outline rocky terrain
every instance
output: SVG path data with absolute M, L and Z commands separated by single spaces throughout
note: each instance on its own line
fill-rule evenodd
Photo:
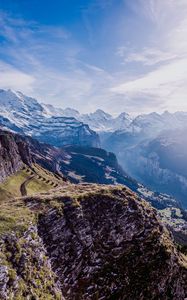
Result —
M 28 146 L 27 146 L 26 142 L 20 140 L 17 144 L 14 137 L 11 133 L 0 130 L 0 182 L 6 178 L 8 176 L 13 174 L 20 169 L 23 165 L 25 162 L 27 165 L 31 165 L 31 159 Z
M 26 216 L 27 224 L 22 224 L 22 229 L 18 228 L 16 233 L 8 234 L 4 232 L 1 242 L 0 290 L 2 299 L 61 299 L 161 299 L 165 300 L 169 299 L 182 300 L 187 296 L 186 284 L 187 278 L 186 259 L 184 255 L 178 253 L 168 232 L 161 224 L 155 211 L 145 202 L 139 198 L 127 188 L 121 186 L 117 187 L 85 184 L 81 185 L 75 185 L 67 184 L 48 193 L 17 199 L 12 205 L 14 210 L 21 205 Z
M 8 158 L 1 156 L 1 166 L 6 168 L 1 170 L 4 175 L 1 179 L 0 190 L 0 200 L 7 199 L 10 197 L 36 193 L 40 191 L 48 191 L 53 188 L 63 184 L 67 180 L 73 183 L 81 183 L 86 182 L 104 184 L 121 184 L 125 185 L 135 192 L 141 197 L 145 199 L 158 209 L 164 223 L 171 227 L 177 238 L 179 233 L 183 235 L 182 240 L 182 244 L 187 245 L 187 218 L 186 213 L 175 199 L 170 196 L 149 190 L 144 186 L 133 179 L 120 167 L 114 154 L 98 148 L 71 146 L 67 146 L 63 148 L 57 148 L 50 145 L 41 143 L 29 137 L 24 136 L 1 130 L 0 132 L 5 144 L 1 145 L 1 152 L 8 153 Z M 14 166 L 14 161 L 17 156 L 17 168 L 12 168 L 10 173 L 6 167 L 8 165 Z M 7 146 L 11 140 L 11 148 Z
M 126 113 L 122 113 L 115 117 L 99 109 L 93 113 L 87 114 L 81 114 L 77 111 L 71 108 L 61 109 L 57 109 L 51 105 L 42 105 L 49 115 L 74 117 L 79 120 L 89 125 L 89 127 L 99 133 L 102 147 L 115 153 L 120 163 L 130 176 L 154 190 L 161 192 L 167 193 L 179 200 L 185 209 L 187 207 L 186 200 L 187 182 L 186 175 L 187 169 L 185 161 L 185 155 L 183 150 L 186 149 L 186 141 L 185 139 L 187 127 L 187 112 L 179 112 L 171 113 L 167 111 L 163 113 L 159 114 L 155 112 L 134 117 L 130 116 Z M 156 149 L 152 146 L 154 145 Z
M 61 291 L 58 285 L 57 278 L 51 267 L 51 262 L 47 255 L 46 250 L 41 239 L 38 234 L 37 227 L 35 226 L 30 226 L 24 233 L 17 236 L 15 232 L 1 237 L 0 242 L 0 248 L 1 252 L 0 261 L 0 299 L 16 299 L 14 300 L 23 299 L 53 299 L 58 300 L 63 299 Z
M 169 196 L 151 192 L 131 178 L 121 169 L 114 154 L 98 148 L 67 146 L 63 148 L 57 148 L 50 145 L 44 144 L 25 136 L 1 130 L 0 135 L 0 159 L 2 174 L 0 188 L 0 298 L 4 300 L 15 299 L 42 299 L 92 300 L 99 299 L 143 299 L 164 299 L 183 300 L 187 295 L 187 263 L 185 255 L 177 250 L 176 245 L 171 235 L 164 226 L 165 223 L 175 235 L 175 240 L 181 243 L 180 251 L 185 243 L 185 213 L 181 210 L 176 201 Z M 146 199 L 159 209 L 159 214 L 146 202 L 139 197 Z M 108 184 L 102 185 L 83 183 L 86 181 Z M 127 186 L 136 191 L 134 194 Z
M 60 165 L 57 164 L 58 169 L 62 168 L 65 172 L 67 177 L 71 177 L 74 182 L 83 180 L 84 181 L 106 183 L 123 183 L 119 179 L 116 181 L 117 174 L 113 175 L 112 166 L 108 165 L 108 170 L 106 164 L 102 167 L 102 158 L 98 161 L 96 156 L 100 157 L 100 151 L 95 148 L 94 155 L 90 154 L 94 151 L 87 149 L 85 154 L 79 154 L 83 150 L 77 148 L 86 147 L 93 147 L 98 148 L 101 146 L 108 151 L 115 153 L 120 164 L 130 176 L 155 191 L 168 194 L 175 198 L 179 201 L 185 210 L 186 206 L 186 196 L 187 186 L 185 157 L 180 148 L 186 149 L 184 140 L 186 135 L 187 121 L 187 113 L 183 112 L 179 112 L 173 113 L 165 112 L 161 114 L 153 113 L 132 117 L 125 113 L 115 117 L 99 109 L 93 113 L 87 114 L 81 114 L 76 110 L 69 108 L 64 109 L 60 108 L 56 108 L 51 105 L 43 104 L 32 98 L 26 96 L 19 92 L 0 90 L 0 124 L 2 128 L 9 129 L 15 132 L 33 137 L 39 141 L 59 147 L 64 146 L 69 146 L 65 151 L 68 158 L 68 151 L 70 159 L 62 159 Z M 91 172 L 87 175 L 88 168 L 94 169 L 91 177 Z M 78 159 L 85 162 L 85 168 L 83 163 L 78 163 Z M 163 139 L 168 144 L 163 147 Z M 152 145 L 156 145 L 157 150 L 153 149 Z M 169 161 L 167 158 L 167 152 L 170 156 Z M 177 142 L 174 136 L 178 137 Z M 184 163 L 182 162 L 181 157 L 184 159 Z M 99 178 L 105 178 L 104 181 Z M 75 146 L 74 150 L 71 145 Z

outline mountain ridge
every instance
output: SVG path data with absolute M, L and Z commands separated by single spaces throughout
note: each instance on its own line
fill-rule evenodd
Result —
M 161 215 L 147 201 L 164 205 L 169 209 L 171 204 L 176 205 L 175 200 L 164 195 L 152 193 L 126 175 L 118 165 L 115 155 L 99 148 L 81 147 L 75 146 L 60 148 L 42 143 L 29 137 L 10 132 L 0 130 L 0 168 L 6 171 L 7 182 L 3 177 L 0 186 L 0 202 L 1 206 L 0 215 L 0 298 L 8 300 L 12 297 L 18 299 L 82 300 L 109 299 L 127 300 L 132 299 L 137 300 L 141 299 L 182 300 L 187 296 L 186 286 L 187 282 L 187 262 L 186 257 L 180 250 L 182 246 L 177 249 L 172 236 L 165 227 L 168 223 L 160 220 Z M 177 207 L 171 207 L 172 217 L 175 213 L 177 222 L 181 221 L 179 214 L 183 212 Z M 93 178 L 91 173 L 95 174 L 94 166 L 104 172 Z M 177 235 L 178 241 L 183 239 L 181 232 L 177 233 L 172 226 L 173 233 Z M 9 193 L 5 199 L 2 193 L 2 186 L 5 191 L 9 186 Z M 24 187 L 25 191 L 15 191 L 15 184 Z M 97 180 L 101 181 L 101 174 L 108 184 L 98 184 Z M 136 189 L 136 194 L 124 184 Z M 94 183 L 83 182 L 89 179 Z M 75 184 L 71 183 L 73 174 Z M 87 179 L 82 177 L 83 174 L 87 175 Z M 141 196 L 147 197 L 146 202 Z M 15 168 L 9 169 L 9 165 Z
M 9 213 L 21 211 L 21 215 L 15 215 L 15 225 L 13 230 L 0 236 L 0 247 L 1 251 L 0 264 L 0 295 L 2 299 L 8 300 L 11 295 L 15 298 L 32 297 L 42 299 L 68 300 L 73 299 L 115 299 L 124 300 L 133 299 L 137 300 L 141 299 L 182 300 L 186 297 L 187 265 L 185 256 L 177 250 L 168 232 L 160 222 L 154 209 L 144 201 L 137 197 L 134 193 L 124 186 L 113 186 L 86 184 L 77 185 L 67 184 L 50 192 L 15 199 L 7 203 Z M 7 207 L 3 205 L 0 214 L 7 212 Z M 6 219 L 4 215 L 4 223 Z
M 158 138 L 159 140 L 159 135 L 164 133 L 169 135 L 171 131 L 178 130 L 177 135 L 180 135 L 180 130 L 187 129 L 187 113 L 183 112 L 170 113 L 166 111 L 160 114 L 154 112 L 149 114 L 140 115 L 132 119 L 127 113 L 122 113 L 115 118 L 100 109 L 93 113 L 81 115 L 78 111 L 70 108 L 62 109 L 58 109 L 51 105 L 41 104 L 36 100 L 30 97 L 24 96 L 22 93 L 18 92 L 0 90 L 0 123 L 2 127 L 19 133 L 25 135 L 29 135 L 37 139 L 41 142 L 53 145 L 59 147 L 67 145 L 101 147 L 111 152 L 114 152 L 123 168 L 127 170 L 130 175 L 151 188 L 151 189 L 166 193 L 176 197 L 185 204 L 184 193 L 187 181 L 183 175 L 172 170 L 172 174 L 169 169 L 165 170 L 159 165 L 159 160 L 163 161 L 163 156 L 145 154 L 146 148 L 142 146 Z M 163 182 L 174 182 L 179 192 L 175 192 L 167 186 L 159 186 L 159 176 L 161 176 Z M 141 174 L 138 165 L 143 162 L 141 169 L 147 168 L 148 174 L 154 174 L 153 182 L 150 186 L 149 178 L 146 179 L 143 173 Z M 182 143 L 178 143 L 179 149 Z M 145 153 L 141 155 L 142 150 Z
M 63 148 L 59 148 L 46 144 L 42 143 L 27 136 L 24 136 L 9 132 L 0 130 L 0 146 L 1 150 L 0 159 L 0 173 L 2 174 L 0 178 L 0 186 L 1 198 L 13 197 L 12 191 L 19 195 L 21 190 L 21 186 L 27 184 L 31 179 L 31 183 L 28 184 L 29 189 L 29 193 L 32 192 L 31 186 L 37 192 L 43 189 L 47 191 L 62 184 L 65 180 L 72 183 L 81 184 L 85 182 L 90 183 L 114 185 L 123 184 L 132 190 L 140 197 L 151 203 L 154 207 L 158 209 L 161 217 L 166 224 L 171 227 L 177 239 L 179 231 L 183 236 L 185 245 L 187 242 L 185 237 L 186 231 L 186 227 L 187 217 L 185 212 L 176 200 L 170 196 L 152 191 L 129 176 L 120 166 L 114 154 L 99 148 L 82 147 L 74 146 L 67 146 Z M 6 180 L 10 175 L 10 179 Z
M 11 90 L 6 90 L 0 89 L 0 105 L 1 103 L 0 113 L 4 118 L 11 119 L 16 126 L 16 117 L 20 117 L 22 113 L 28 112 L 27 113 L 29 116 L 31 112 L 35 112 L 35 117 L 43 117 L 43 123 L 46 118 L 56 117 L 57 118 L 72 118 L 77 119 L 77 122 L 81 122 L 88 125 L 91 129 L 97 132 L 113 132 L 117 131 L 124 132 L 139 133 L 140 131 L 151 130 L 155 129 L 158 134 L 164 127 L 166 130 L 173 128 L 173 129 L 180 128 L 185 125 L 187 127 L 187 112 L 181 112 L 179 111 L 172 113 L 165 111 L 161 113 L 152 112 L 152 113 L 138 115 L 134 117 L 125 112 L 120 113 L 119 115 L 115 117 L 108 113 L 100 109 L 98 109 L 94 112 L 87 114 L 80 114 L 79 111 L 72 108 L 62 108 L 56 107 L 50 104 L 39 103 L 36 99 L 26 96 L 20 92 L 16 92 Z M 9 110 L 15 110 L 14 114 Z
M 37 139 L 44 142 L 47 141 L 52 144 L 56 146 L 62 146 L 66 144 L 88 145 L 98 147 L 100 147 L 100 143 L 98 135 L 85 124 L 79 121 L 72 117 L 65 117 L 45 116 L 44 109 L 40 103 L 35 99 L 26 96 L 19 92 L 14 92 L 10 90 L 0 90 L 0 125 L 6 129 L 10 129 L 17 132 L 32 136 Z

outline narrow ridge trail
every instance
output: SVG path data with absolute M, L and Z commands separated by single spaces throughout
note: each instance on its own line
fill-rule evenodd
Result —
M 33 175 L 29 177 L 20 185 L 20 192 L 22 196 L 26 196 L 27 194 L 27 192 L 26 187 L 29 182 L 36 176 L 34 175 Z

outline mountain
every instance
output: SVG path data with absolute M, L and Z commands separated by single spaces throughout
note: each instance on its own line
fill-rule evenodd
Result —
M 28 97 L 19 92 L 14 92 L 10 90 L 0 90 L 0 125 L 5 128 L 24 134 L 29 135 L 43 142 L 47 142 L 53 144 L 51 145 L 60 146 L 70 144 L 99 147 L 99 139 L 98 135 L 85 124 L 79 121 L 72 117 L 61 117 L 49 116 L 46 112 L 42 105 L 36 100 L 30 97 Z
M 135 192 L 140 197 L 146 200 L 159 210 L 159 214 L 163 221 L 172 231 L 177 241 L 180 237 L 181 244 L 187 244 L 186 232 L 187 222 L 187 217 L 185 212 L 177 201 L 170 196 L 156 192 L 150 190 L 130 177 L 120 166 L 114 154 L 98 148 L 72 146 L 68 146 L 61 148 L 54 147 L 48 144 L 41 143 L 27 136 L 20 135 L 2 130 L 0 130 L 0 175 L 0 200 L 6 199 L 10 197 L 36 193 L 43 191 L 48 191 L 53 188 L 60 186 L 66 181 L 77 184 L 84 183 L 111 184 L 116 185 L 121 184 L 126 186 Z
M 0 129 L 0 147 L 1 151 L 0 156 L 0 175 L 1 173 L 0 181 L 2 181 L 19 170 L 25 165 L 31 168 L 34 163 L 49 171 L 67 179 L 74 183 L 87 182 L 110 184 L 123 184 L 129 181 L 129 185 L 131 181 L 132 181 L 119 165 L 114 154 L 99 148 L 74 146 L 66 146 L 62 148 L 58 148 L 51 145 L 42 143 L 28 136 L 19 135 L 11 132 Z
M 170 113 L 166 111 L 164 113 L 160 114 L 154 112 L 149 114 L 140 115 L 133 119 L 132 123 L 131 123 L 129 129 L 128 127 L 126 131 L 131 132 L 135 134 L 142 134 L 143 138 L 147 137 L 151 137 L 151 138 L 157 135 L 163 131 L 164 130 L 171 130 L 185 128 L 187 127 L 187 113 L 185 112 L 180 112 Z
M 125 113 L 121 113 L 120 115 L 116 117 L 112 117 L 112 116 L 99 109 L 94 112 L 95 113 L 85 114 L 80 117 L 80 118 L 83 122 L 87 124 L 97 132 L 110 132 L 118 130 L 121 130 L 125 128 L 130 124 L 131 120 L 130 116 L 129 115 Z
M 119 130 L 109 134 L 105 133 L 100 134 L 101 142 L 102 147 L 115 153 L 121 165 L 128 173 L 128 174 L 152 189 L 160 192 L 169 194 L 177 198 L 182 204 L 184 208 L 187 208 L 186 194 L 187 190 L 187 169 L 185 153 L 186 145 L 187 121 L 187 113 L 183 112 L 170 113 L 166 112 L 162 114 L 153 113 L 146 115 L 140 115 L 133 120 L 129 127 L 124 130 Z
M 46 104 L 42 104 L 43 107 L 47 115 L 51 116 L 66 117 L 73 117 L 82 122 L 89 125 L 90 128 L 100 134 L 105 133 L 112 133 L 116 132 L 136 134 L 141 134 L 152 137 L 158 134 L 164 130 L 174 129 L 187 127 L 187 112 L 180 112 L 170 113 L 166 111 L 161 114 L 154 112 L 147 114 L 143 114 L 133 117 L 128 114 L 124 112 L 115 117 L 107 113 L 100 109 L 97 109 L 95 112 L 87 114 L 80 114 L 77 110 L 70 108 L 61 109 L 63 108 L 57 108 L 52 105 Z
M 101 142 L 101 147 L 107 150 L 115 153 L 121 165 L 128 173 L 131 176 L 151 189 L 156 190 L 162 193 L 166 193 L 178 199 L 182 204 L 184 208 L 187 208 L 186 196 L 187 188 L 187 179 L 186 175 L 187 171 L 184 154 L 181 156 L 181 148 L 184 147 L 183 138 L 180 132 L 183 131 L 183 135 L 186 136 L 187 126 L 187 112 L 180 112 L 170 113 L 166 111 L 161 114 L 155 112 L 147 114 L 139 115 L 132 118 L 124 112 L 115 118 L 99 109 L 95 113 L 81 115 L 78 111 L 69 108 L 65 109 L 54 110 L 54 107 L 50 107 L 49 114 L 54 114 L 66 116 L 74 116 L 79 120 L 88 124 L 90 128 L 94 130 L 99 134 Z M 166 168 L 164 162 L 167 161 L 167 153 L 170 155 L 173 150 L 173 144 L 167 141 L 167 148 L 158 154 L 154 147 L 160 140 L 160 136 L 164 136 L 165 141 L 170 140 L 170 136 L 176 135 L 180 137 L 175 145 L 175 151 Z M 182 165 L 182 172 L 178 169 L 178 165 Z M 182 157 L 185 160 L 182 162 Z
M 50 105 L 42 104 L 47 114 L 51 116 L 66 117 L 74 117 L 78 120 L 86 124 L 88 124 L 91 129 L 99 133 L 102 132 L 112 132 L 118 130 L 122 130 L 128 127 L 132 120 L 130 116 L 126 113 L 122 113 L 116 117 L 114 117 L 100 109 L 98 109 L 94 112 L 89 114 L 80 114 L 78 111 L 71 108 L 61 109 L 63 108 L 55 108 L 54 106 Z
M 187 209 L 186 193 L 187 195 L 187 157 L 186 153 L 187 139 L 187 129 L 180 130 L 175 130 L 164 132 L 158 136 L 154 139 L 143 142 L 133 147 L 126 151 L 126 157 L 127 161 L 131 161 L 131 164 L 127 165 L 126 164 L 127 170 L 131 169 L 131 175 L 136 174 L 136 178 L 140 180 L 150 188 L 158 190 L 165 193 L 169 193 L 181 201 L 183 207 Z
M 81 299 L 154 299 L 171 299 L 180 300 L 187 297 L 187 260 L 185 254 L 185 235 L 181 227 L 186 225 L 185 212 L 181 210 L 176 201 L 166 195 L 152 192 L 129 177 L 120 167 L 114 154 L 98 148 L 71 146 L 59 148 L 40 142 L 29 137 L 6 131 L 0 130 L 0 205 L 0 298 L 5 300 L 12 299 L 52 299 L 60 300 Z M 174 235 L 178 244 L 178 250 L 171 235 L 163 224 L 167 226 Z M 159 208 L 158 212 L 149 205 L 147 201 Z M 137 192 L 135 193 L 126 186 L 130 187 Z
M 79 147 L 100 147 L 99 136 L 102 148 L 114 152 L 123 168 L 127 170 L 128 174 L 152 189 L 160 192 L 169 194 L 179 200 L 185 209 L 187 206 L 186 201 L 187 179 L 185 173 L 187 170 L 187 166 L 175 157 L 175 169 L 170 159 L 170 166 L 164 167 L 163 160 L 167 161 L 165 151 L 159 151 L 159 154 L 154 152 L 153 146 L 149 152 L 150 145 L 155 145 L 155 141 L 160 135 L 164 135 L 166 141 L 168 132 L 172 131 L 181 137 L 175 145 L 178 149 L 179 153 L 182 146 L 182 137 L 180 133 L 182 129 L 185 137 L 187 128 L 187 113 L 183 112 L 169 113 L 167 111 L 161 114 L 153 113 L 142 115 L 132 118 L 124 112 L 115 118 L 99 109 L 96 112 L 82 115 L 77 111 L 71 108 L 61 109 L 56 108 L 51 105 L 40 104 L 37 100 L 26 96 L 19 92 L 0 90 L 0 124 L 2 128 L 9 129 L 15 132 L 33 137 L 41 142 L 53 145 L 59 147 L 67 145 L 73 145 Z M 168 153 L 172 152 L 172 142 L 167 148 Z M 177 167 L 178 163 L 183 165 L 183 173 Z M 105 172 L 105 179 L 107 183 L 106 177 L 111 178 L 110 172 Z M 83 168 L 81 176 L 86 176 L 86 168 Z M 95 171 L 93 176 L 95 179 L 101 175 Z M 77 152 L 77 156 L 81 161 L 81 156 Z M 89 152 L 84 156 L 88 158 Z M 90 162 L 85 165 L 91 166 Z M 104 178 L 103 171 L 101 178 Z M 75 154 L 70 154 L 73 158 Z M 78 168 L 81 169 L 81 163 Z
M 0 233 L 0 247 L 1 251 L 0 264 L 0 299 L 53 299 L 57 300 L 84 299 L 119 299 L 125 300 L 132 299 L 137 300 L 141 299 L 182 300 L 187 296 L 187 263 L 185 255 L 177 250 L 168 232 L 160 222 L 155 211 L 145 202 L 140 199 L 126 187 L 86 184 L 77 185 L 66 184 L 49 192 L 21 198 L 16 198 L 12 201 L 8 200 L 1 207 L 1 224 L 6 225 Z

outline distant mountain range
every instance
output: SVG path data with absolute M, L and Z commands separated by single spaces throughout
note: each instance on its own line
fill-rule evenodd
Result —
M 170 113 L 166 111 L 161 114 L 155 112 L 134 117 L 124 112 L 115 117 L 99 109 L 92 113 L 88 114 L 80 114 L 77 110 L 69 108 L 64 109 L 55 107 L 48 104 L 41 104 L 35 99 L 26 96 L 19 92 L 15 92 L 10 90 L 0 90 L 0 124 L 2 128 L 33 137 L 42 142 L 59 147 L 69 145 L 95 147 L 101 147 L 107 150 L 115 153 L 120 163 L 130 176 L 143 183 L 151 189 L 170 194 L 178 199 L 186 209 L 187 205 L 186 197 L 187 191 L 187 167 L 185 161 L 185 138 L 187 130 L 187 112 L 180 112 Z
M 168 193 L 180 200 L 183 206 L 187 208 L 187 202 L 186 198 L 187 190 L 187 169 L 185 151 L 187 145 L 186 141 L 187 131 L 187 112 L 180 112 L 170 113 L 166 111 L 160 114 L 155 112 L 134 117 L 134 118 L 123 112 L 119 116 L 115 117 L 99 109 L 93 113 L 87 114 L 81 114 L 77 111 L 70 108 L 64 109 L 56 109 L 50 105 L 44 105 L 47 114 L 51 115 L 73 117 L 82 122 L 88 124 L 90 128 L 99 134 L 102 148 L 106 149 L 115 153 L 120 163 L 130 175 L 150 188 L 162 192 Z
M 152 191 L 129 176 L 119 164 L 115 154 L 100 148 L 99 136 L 108 148 L 121 149 L 118 155 L 134 167 L 144 155 L 159 161 L 159 167 L 170 168 L 186 176 L 186 167 L 183 163 L 186 159 L 185 146 L 177 153 L 175 147 L 182 140 L 186 143 L 183 134 L 175 136 L 150 137 L 144 140 L 147 124 L 142 131 L 128 131 L 124 128 L 114 132 L 108 130 L 105 132 L 97 130 L 99 135 L 85 123 L 72 116 L 61 116 L 51 115 L 45 106 L 33 99 L 9 90 L 0 92 L 0 266 L 0 299 L 53 299 L 57 300 L 88 299 L 187 299 L 186 286 L 187 272 L 186 268 L 187 222 L 187 213 L 172 196 Z M 99 127 L 103 122 L 103 112 L 99 111 L 88 116 Z M 153 174 L 139 165 L 146 176 L 154 180 L 159 172 L 158 167 Z M 129 120 L 128 129 L 134 122 Z M 172 159 L 173 154 L 177 159 L 176 163 Z M 105 122 L 105 128 L 109 128 L 109 123 Z M 139 145 L 143 145 L 141 154 Z M 175 189 L 175 181 L 171 182 Z M 111 127 L 115 123 L 111 120 Z M 162 179 L 159 174 L 158 179 Z
M 51 116 L 56 116 L 73 117 L 82 122 L 89 125 L 89 127 L 93 130 L 97 132 L 113 132 L 113 131 L 126 129 L 131 123 L 132 119 L 129 114 L 125 113 L 125 112 L 116 117 L 114 117 L 100 109 L 98 109 L 94 112 L 89 114 L 80 114 L 77 110 L 70 108 L 63 109 L 61 108 L 55 108 L 54 106 L 50 105 L 42 104 L 45 109 L 46 113 L 47 114 Z
M 30 138 L 0 129 L 0 177 L 0 204 L 0 299 L 52 299 L 57 300 L 88 299 L 93 300 L 100 299 L 135 299 L 170 299 L 181 300 L 186 298 L 187 275 L 185 250 L 186 236 L 182 230 L 186 223 L 186 215 L 184 211 L 175 206 L 176 202 L 165 195 L 153 193 L 129 178 L 118 165 L 115 155 L 98 148 L 72 146 L 63 148 L 59 148 L 36 141 Z M 139 196 L 145 193 L 148 201 L 155 197 L 156 202 L 167 206 L 157 211 Z M 164 222 L 175 235 L 176 245 L 171 234 L 166 228 Z M 135 193 L 126 186 L 141 188 Z M 96 182 L 103 183 L 113 183 L 113 185 L 107 184 L 96 184 Z M 80 183 L 73 185 L 72 180 Z M 114 185 L 120 182 L 124 185 Z
M 162 192 L 168 193 L 174 196 L 182 203 L 183 207 L 187 208 L 187 201 L 186 197 L 187 191 L 187 180 L 186 149 L 187 143 L 186 139 L 187 133 L 187 113 L 183 112 L 178 112 L 171 114 L 166 112 L 160 115 L 155 113 L 139 116 L 133 120 L 130 126 L 125 130 L 116 131 L 109 134 L 104 132 L 100 135 L 102 147 L 115 153 L 118 158 L 120 163 L 130 175 L 150 188 Z
M 187 215 L 176 200 L 170 196 L 149 190 L 143 185 L 139 183 L 128 175 L 120 166 L 114 154 L 99 148 L 76 146 L 75 145 L 58 148 L 51 145 L 42 143 L 28 136 L 20 135 L 0 129 L 0 201 L 6 197 L 13 197 L 14 189 L 7 190 L 7 184 L 1 186 L 1 182 L 3 182 L 10 176 L 14 176 L 27 165 L 34 177 L 33 178 L 36 182 L 36 176 L 41 180 L 41 170 L 38 174 L 38 167 L 43 170 L 43 177 L 47 176 L 53 183 L 54 179 L 51 180 L 51 175 L 54 173 L 55 181 L 59 178 L 72 183 L 89 183 L 113 185 L 125 185 L 133 191 L 139 196 L 149 202 L 163 214 L 167 211 L 168 219 L 165 220 L 167 225 L 172 226 L 172 230 L 177 234 L 178 230 L 182 233 L 185 228 L 187 221 Z M 175 210 L 180 211 L 180 217 L 177 217 L 177 222 L 175 226 L 175 214 L 170 213 Z M 20 179 L 15 177 L 14 181 L 16 185 L 20 185 Z M 46 185 L 42 186 L 40 182 L 37 182 L 37 187 L 40 183 L 40 193 L 44 187 L 46 190 Z M 29 180 L 31 175 L 29 172 L 27 175 Z M 24 180 L 26 174 L 21 174 Z M 50 177 L 48 173 L 50 171 Z M 57 185 L 60 183 L 57 181 Z
M 139 115 L 135 117 L 130 116 L 128 113 L 124 112 L 115 117 L 107 113 L 100 109 L 97 109 L 95 112 L 87 114 L 80 114 L 77 110 L 70 108 L 63 109 L 61 108 L 55 108 L 54 106 L 46 104 L 42 104 L 43 109 L 44 108 L 46 115 L 60 117 L 73 117 L 82 122 L 89 125 L 91 129 L 99 133 L 106 132 L 112 133 L 114 132 L 125 133 L 138 134 L 140 133 L 146 135 L 147 137 L 151 136 L 156 135 L 164 130 L 168 130 L 187 127 L 187 112 L 180 112 L 170 113 L 166 111 L 160 114 L 155 112 Z
M 147 137 L 156 135 L 164 130 L 169 130 L 179 128 L 187 127 L 187 112 L 182 112 L 170 113 L 166 111 L 161 114 L 154 112 L 149 114 L 139 115 L 134 118 L 125 112 L 115 117 L 99 109 L 92 113 L 88 114 L 80 114 L 77 110 L 70 108 L 66 108 L 64 109 L 55 107 L 52 105 L 39 103 L 36 99 L 26 96 L 20 92 L 16 92 L 11 90 L 4 90 L 0 89 L 0 108 L 1 124 L 10 128 L 16 131 L 23 131 L 29 135 L 36 136 L 41 136 L 47 132 L 49 136 L 52 128 L 61 134 L 63 139 L 66 135 L 71 135 L 71 129 L 77 131 L 81 137 L 80 131 L 84 135 L 86 136 L 94 135 L 93 131 L 100 133 L 105 132 L 121 134 L 125 133 L 138 134 L 142 134 Z M 96 145 L 99 141 L 95 141 Z
M 43 106 L 36 100 L 30 97 L 28 97 L 19 92 L 15 92 L 10 90 L 0 90 L 0 125 L 4 128 L 10 129 L 14 131 L 19 133 L 23 133 L 31 136 L 43 142 L 47 142 L 53 145 L 57 146 L 61 146 L 69 144 L 81 145 L 98 147 L 100 146 L 99 139 L 98 135 L 94 131 L 90 129 L 88 125 L 84 124 L 73 117 L 63 117 L 49 116 L 46 112 Z

